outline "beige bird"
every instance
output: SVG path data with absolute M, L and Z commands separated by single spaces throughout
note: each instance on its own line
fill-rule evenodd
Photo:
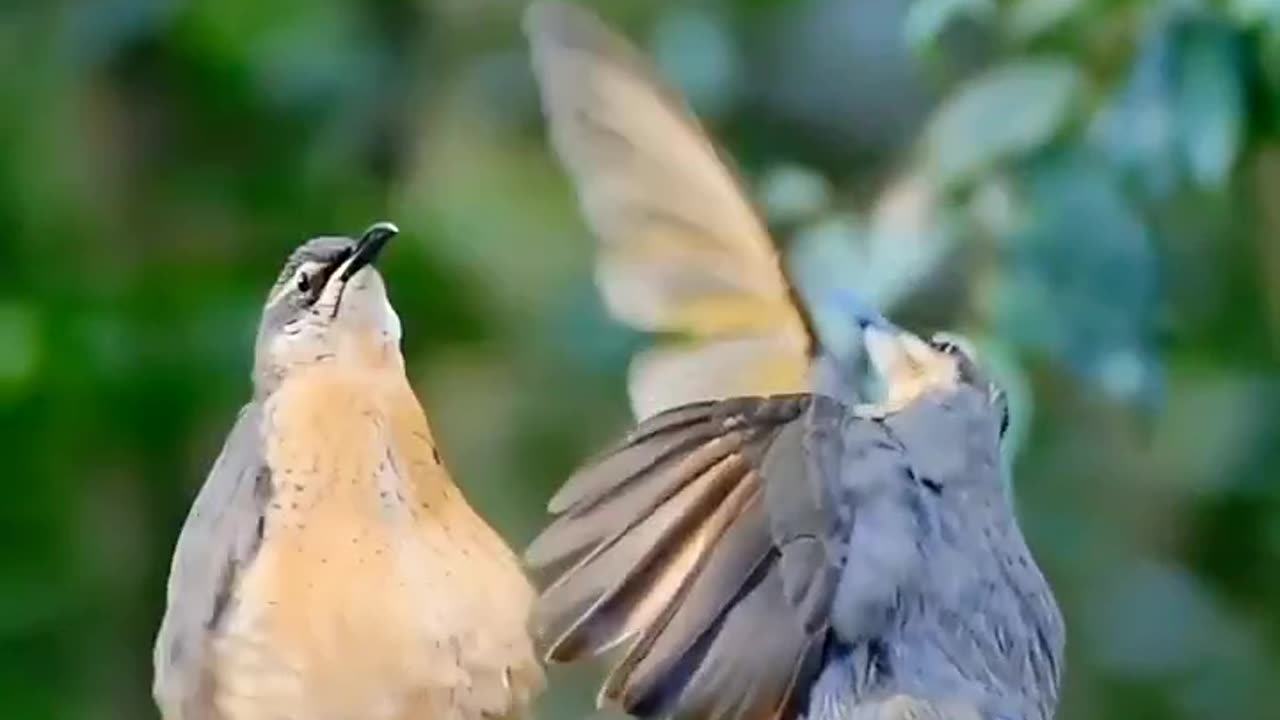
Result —
M 525 629 L 533 592 L 511 550 L 469 505 L 442 463 L 425 414 L 408 383 L 400 350 L 401 326 L 373 262 L 397 228 L 379 222 L 359 238 L 321 237 L 309 240 L 291 255 L 265 303 L 256 345 L 253 398 L 241 412 L 180 533 L 171 569 L 166 611 L 155 645 L 154 695 L 165 720 L 469 720 L 522 717 L 545 681 Z

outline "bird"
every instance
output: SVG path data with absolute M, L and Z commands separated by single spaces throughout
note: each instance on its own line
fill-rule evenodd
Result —
M 584 463 L 548 501 L 549 522 L 523 554 L 540 592 L 529 625 L 545 661 L 568 664 L 607 654 L 614 657 L 597 699 L 634 717 L 691 720 L 1048 720 L 1057 710 L 1067 630 L 1053 591 L 1025 541 L 1005 481 L 1000 449 L 1010 420 L 1007 399 L 966 337 L 945 332 L 922 337 L 894 324 L 854 295 L 834 293 L 827 299 L 856 330 L 879 394 L 862 393 L 824 349 L 765 227 L 733 170 L 684 104 L 631 45 L 581 6 L 542 1 L 528 7 L 523 22 L 551 140 L 598 242 L 595 277 L 608 310 L 623 323 L 660 334 L 656 346 L 633 358 L 627 388 L 636 423 L 620 440 Z
M 486 720 L 524 717 L 545 680 L 525 625 L 535 594 L 516 554 L 468 503 L 446 469 L 422 408 L 406 377 L 400 346 L 402 327 L 374 261 L 399 229 L 381 221 L 356 238 L 320 235 L 293 250 L 266 299 L 255 343 L 252 398 L 243 408 L 188 514 L 176 543 L 167 587 L 166 608 L 155 640 L 153 695 L 164 720 Z

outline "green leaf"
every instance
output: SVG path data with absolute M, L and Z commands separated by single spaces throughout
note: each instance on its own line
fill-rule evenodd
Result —
M 950 23 L 962 18 L 968 18 L 978 20 L 990 18 L 994 13 L 995 6 L 992 0 L 918 0 L 910 5 L 904 21 L 905 36 L 909 46 L 916 51 L 920 51 L 933 44 Z
M 1271 29 L 1280 24 L 1280 3 L 1275 0 L 1230 0 L 1227 4 L 1227 12 L 1234 22 L 1249 26 L 1258 25 L 1265 25 Z
M 0 394 L 7 390 L 19 388 L 32 379 L 38 370 L 41 352 L 39 323 L 31 308 L 15 302 L 0 301 Z
M 1023 0 L 1014 5 L 1009 11 L 1007 24 L 1011 35 L 1021 42 L 1029 42 L 1050 31 L 1080 10 L 1083 4 L 1082 0 Z
M 970 80 L 945 100 L 926 128 L 923 147 L 924 164 L 944 188 L 967 180 L 997 163 L 1037 148 L 1052 138 L 1064 124 L 1081 87 L 1080 74 L 1070 62 L 1055 58 L 1031 58 L 1000 65 Z
M 795 164 L 781 164 L 767 171 L 759 183 L 758 197 L 772 223 L 795 222 L 816 216 L 830 205 L 832 189 L 830 183 L 823 175 L 809 167 Z
M 1168 22 L 1150 26 L 1141 38 L 1124 79 L 1109 91 L 1100 108 L 1094 113 L 1089 131 L 1092 145 L 1101 152 L 1107 163 L 1128 180 L 1133 181 L 1140 195 L 1162 202 L 1167 200 L 1181 184 L 1178 162 L 1176 103 L 1177 85 L 1174 69 L 1178 46 Z
M 1236 47 L 1233 35 L 1221 28 L 1200 26 L 1191 30 L 1182 48 L 1180 62 L 1182 70 L 1176 99 L 1181 151 L 1191 182 L 1204 187 L 1216 187 L 1225 182 L 1233 166 L 1242 142 L 1244 103 L 1243 81 L 1236 60 Z

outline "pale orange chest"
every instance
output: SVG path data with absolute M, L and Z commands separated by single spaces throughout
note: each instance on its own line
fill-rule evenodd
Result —
M 271 634 L 271 643 L 282 648 L 293 647 L 310 658 L 323 658 L 351 642 L 415 643 L 424 619 L 424 602 L 445 565 L 434 558 L 421 522 L 422 489 L 410 474 L 411 453 L 399 448 L 386 396 L 371 388 L 333 378 L 317 377 L 309 383 L 283 387 L 266 405 L 266 461 L 271 470 L 272 492 L 264 518 L 263 542 L 258 556 L 242 584 L 242 606 L 258 631 Z
M 522 627 L 530 592 L 513 558 L 494 533 L 473 514 L 441 465 L 422 411 L 406 387 L 383 394 L 342 378 L 316 377 L 310 383 L 284 387 L 265 405 L 265 446 L 273 490 L 265 516 L 262 547 L 240 582 L 235 611 L 222 640 L 224 687 L 248 688 L 246 695 L 269 694 L 285 707 L 300 697 L 322 698 L 347 708 L 387 697 L 391 708 L 411 694 L 437 689 L 447 698 L 467 688 L 503 683 L 508 668 L 532 661 Z

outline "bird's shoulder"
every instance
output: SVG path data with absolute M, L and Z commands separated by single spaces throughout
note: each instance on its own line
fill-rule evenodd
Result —
M 210 639 L 224 622 L 246 568 L 252 564 L 261 546 L 263 512 L 269 492 L 270 474 L 262 455 L 261 407 L 251 402 L 241 410 L 233 427 L 191 507 L 174 549 L 168 584 L 166 610 L 155 641 L 153 693 L 165 718 L 191 717 L 208 700 L 211 666 Z

